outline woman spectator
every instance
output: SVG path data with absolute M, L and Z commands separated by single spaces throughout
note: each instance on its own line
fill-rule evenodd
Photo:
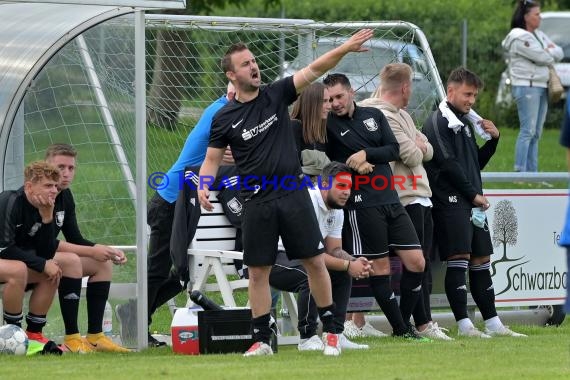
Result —
M 327 137 L 326 126 L 327 116 L 331 109 L 331 101 L 326 87 L 321 82 L 315 82 L 306 88 L 300 95 L 293 105 L 291 116 L 293 129 L 303 173 L 312 177 L 319 175 L 323 166 L 330 162 L 325 153 L 326 135 Z
M 563 50 L 549 39 L 539 28 L 541 22 L 540 9 L 540 2 L 532 0 L 519 0 L 511 21 L 511 30 L 503 41 L 502 46 L 507 52 L 509 59 L 508 70 L 512 86 L 512 93 L 517 106 L 520 125 L 520 129 L 515 148 L 515 161 L 514 170 L 524 172 L 538 172 L 538 145 L 547 111 L 547 85 L 549 78 L 549 66 L 563 58 Z

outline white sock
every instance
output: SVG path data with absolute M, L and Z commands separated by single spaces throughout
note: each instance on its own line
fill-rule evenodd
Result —
M 503 325 L 499 317 L 497 316 L 495 316 L 485 321 L 485 325 L 488 330 L 492 331 L 496 331 L 502 328 L 504 326 Z
M 466 332 L 474 328 L 474 326 L 472 322 L 469 318 L 465 318 L 458 321 L 457 322 L 459 330 L 459 331 L 464 332 Z

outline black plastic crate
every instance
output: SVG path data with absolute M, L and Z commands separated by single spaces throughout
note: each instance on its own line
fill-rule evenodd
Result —
M 207 310 L 198 312 L 199 348 L 201 354 L 220 353 L 232 353 L 234 352 L 243 353 L 249 349 L 253 343 L 252 337 L 251 316 L 251 309 L 227 309 L 223 310 Z M 277 353 L 277 337 L 273 335 L 270 343 L 274 353 Z

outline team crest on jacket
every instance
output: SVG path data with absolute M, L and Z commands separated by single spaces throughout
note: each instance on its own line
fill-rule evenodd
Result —
M 464 129 L 465 129 L 465 134 L 466 132 L 467 137 L 471 138 L 471 131 L 469 127 L 469 126 L 466 125 Z
M 377 130 L 378 128 L 378 126 L 374 118 L 369 118 L 363 121 L 363 122 L 367 129 L 372 132 Z
M 56 222 L 57 226 L 61 228 L 64 222 L 65 212 L 66 211 L 57 211 L 55 217 L 56 215 Z
M 28 235 L 32 237 L 35 236 L 35 235 L 40 228 L 42 223 L 36 222 L 31 228 L 29 232 L 28 231 Z
M 235 214 L 240 214 L 242 210 L 243 207 L 240 201 L 235 197 L 233 197 L 227 204 L 227 205 L 231 211 Z

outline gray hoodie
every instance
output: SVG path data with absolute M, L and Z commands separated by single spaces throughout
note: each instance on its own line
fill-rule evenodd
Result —
M 508 65 L 508 72 L 511 79 L 511 84 L 517 86 L 547 87 L 549 76 L 548 66 L 552 65 L 556 61 L 560 61 L 563 57 L 563 50 L 552 42 L 543 32 L 537 29 L 534 34 L 521 28 L 513 28 L 502 42 L 502 47 L 506 50 L 509 62 Z M 555 47 L 548 48 L 551 43 Z

